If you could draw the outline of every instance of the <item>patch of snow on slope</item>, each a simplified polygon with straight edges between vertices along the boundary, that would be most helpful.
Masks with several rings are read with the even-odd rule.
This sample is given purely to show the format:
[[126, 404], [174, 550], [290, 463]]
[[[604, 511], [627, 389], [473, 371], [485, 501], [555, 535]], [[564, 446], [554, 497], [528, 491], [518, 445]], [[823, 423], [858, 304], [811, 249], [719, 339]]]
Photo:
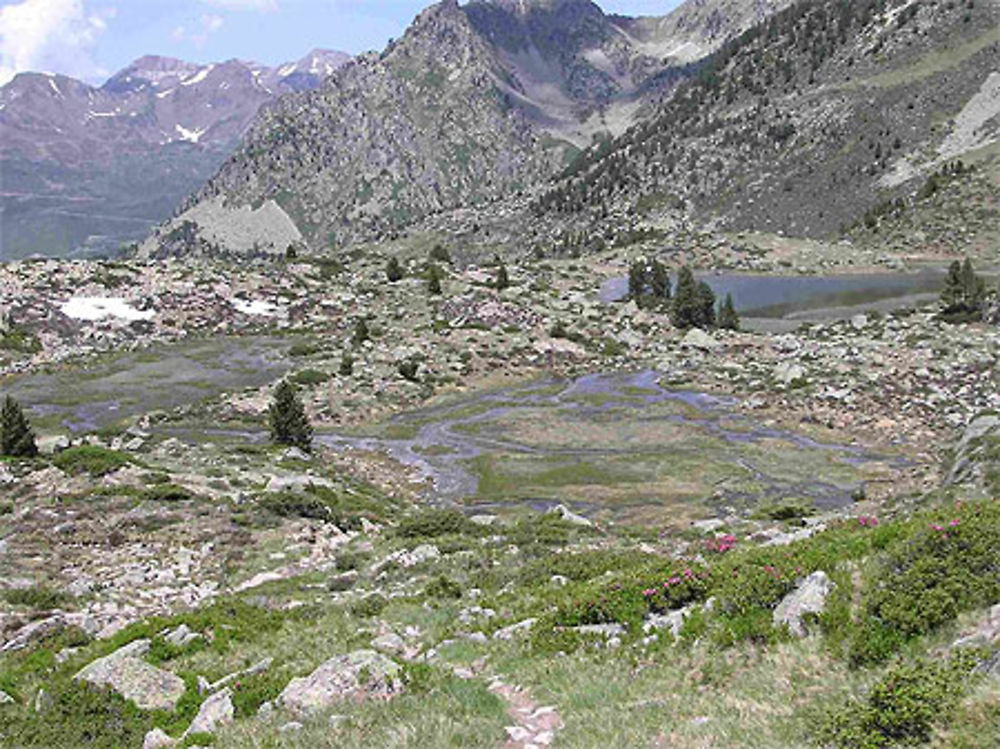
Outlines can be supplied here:
[[175, 126], [177, 132], [182, 140], [188, 141], [194, 143], [198, 143], [200, 138], [206, 131], [205, 129], [188, 130], [179, 124]]
[[248, 301], [240, 299], [233, 299], [231, 303], [234, 308], [239, 312], [244, 314], [270, 317], [275, 315], [279, 309], [276, 305], [263, 301]]
[[215, 65], [210, 65], [201, 69], [193, 76], [181, 81], [181, 86], [189, 86], [194, 85], [204, 80], [210, 73], [214, 69]]
[[91, 321], [96, 321], [111, 317], [122, 319], [127, 321], [150, 320], [156, 315], [154, 311], [141, 311], [134, 308], [121, 297], [74, 297], [60, 306], [60, 311], [66, 316], [76, 320]]

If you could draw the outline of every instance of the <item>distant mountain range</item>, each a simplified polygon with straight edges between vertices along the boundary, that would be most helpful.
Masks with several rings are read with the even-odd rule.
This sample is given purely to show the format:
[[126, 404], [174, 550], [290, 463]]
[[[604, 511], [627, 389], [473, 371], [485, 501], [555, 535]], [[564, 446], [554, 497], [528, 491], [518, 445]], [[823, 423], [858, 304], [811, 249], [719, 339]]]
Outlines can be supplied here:
[[299, 61], [272, 68], [236, 60], [203, 66], [165, 57], [142, 57], [97, 88], [65, 76], [23, 72], [0, 89], [0, 260], [35, 254], [64, 255], [90, 251], [105, 252], [146, 236], [151, 226], [165, 219], [186, 196], [205, 182], [228, 156], [262, 105], [283, 94], [311, 90], [351, 58], [342, 53], [317, 49]]
[[491, 203], [540, 183], [556, 173], [592, 142], [618, 135], [648, 114], [698, 67], [697, 59], [780, 6], [751, 0], [692, 0], [667, 17], [635, 19], [606, 14], [590, 0], [476, 0], [460, 6], [457, 0], [444, 0], [421, 13], [402, 37], [377, 55], [364, 55], [339, 70], [314, 91], [286, 97], [262, 111], [238, 149], [174, 222], [162, 229], [157, 247], [146, 250], [165, 254], [184, 247], [191, 233], [175, 231], [185, 222], [200, 227], [199, 237], [209, 247], [279, 251], [296, 242], [319, 248], [383, 238], [440, 211]]

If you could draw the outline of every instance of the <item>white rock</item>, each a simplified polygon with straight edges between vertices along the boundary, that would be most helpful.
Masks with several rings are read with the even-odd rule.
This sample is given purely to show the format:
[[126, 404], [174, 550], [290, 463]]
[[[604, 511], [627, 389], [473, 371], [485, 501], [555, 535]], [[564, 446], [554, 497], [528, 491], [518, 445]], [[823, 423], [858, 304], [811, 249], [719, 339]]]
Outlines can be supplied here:
[[203, 702], [197, 715], [183, 735], [186, 736], [193, 734], [207, 733], [213, 734], [218, 726], [227, 725], [233, 721], [235, 712], [232, 700], [232, 692], [228, 687], [213, 695]]
[[824, 571], [816, 571], [810, 575], [793, 591], [786, 596], [777, 607], [773, 614], [773, 620], [775, 625], [787, 624], [791, 633], [798, 637], [804, 637], [807, 633], [802, 619], [805, 614], [809, 613], [818, 615], [824, 610], [826, 599], [834, 585]]

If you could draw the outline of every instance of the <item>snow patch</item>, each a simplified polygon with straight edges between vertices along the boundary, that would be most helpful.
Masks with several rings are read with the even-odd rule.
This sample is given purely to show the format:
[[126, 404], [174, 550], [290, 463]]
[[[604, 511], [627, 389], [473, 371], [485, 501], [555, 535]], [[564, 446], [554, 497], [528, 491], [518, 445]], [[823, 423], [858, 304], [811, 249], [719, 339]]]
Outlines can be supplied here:
[[113, 117], [117, 116], [118, 112], [96, 112], [92, 110], [88, 110], [88, 117], [95, 118], [109, 117]]
[[54, 81], [51, 77], [47, 79], [50, 86], [53, 90], [57, 96], [62, 97], [62, 93]]
[[206, 131], [206, 129], [189, 130], [178, 124], [175, 128], [181, 139], [187, 141], [194, 143], [198, 143], [200, 138]]
[[175, 93], [176, 89], [173, 88], [163, 92], [158, 92], [155, 98], [162, 99]]
[[60, 306], [60, 312], [74, 320], [96, 321], [111, 317], [128, 321], [149, 320], [156, 316], [153, 310], [141, 311], [134, 308], [123, 298], [116, 297], [74, 297]]
[[206, 79], [207, 77], [215, 67], [214, 65], [210, 65], [198, 71], [195, 75], [181, 81], [181, 86], [189, 86], [194, 85]]
[[239, 312], [248, 315], [252, 315], [270, 317], [275, 316], [279, 310], [278, 306], [264, 301], [250, 301], [239, 299], [233, 299], [231, 302], [233, 307]]

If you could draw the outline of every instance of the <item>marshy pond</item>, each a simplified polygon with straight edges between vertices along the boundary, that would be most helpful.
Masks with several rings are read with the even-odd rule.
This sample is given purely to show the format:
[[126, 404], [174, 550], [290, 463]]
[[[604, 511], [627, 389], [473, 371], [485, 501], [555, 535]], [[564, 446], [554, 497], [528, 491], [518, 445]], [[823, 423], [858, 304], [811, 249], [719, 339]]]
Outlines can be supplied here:
[[514, 502], [545, 509], [563, 502], [586, 514], [638, 521], [668, 511], [673, 517], [686, 512], [699, 517], [708, 505], [719, 510], [791, 503], [827, 508], [845, 506], [867, 482], [888, 480], [906, 461], [898, 456], [879, 455], [853, 445], [828, 443], [805, 434], [766, 427], [740, 412], [736, 400], [661, 386], [657, 371], [626, 374], [595, 374], [568, 381], [552, 380], [457, 398], [443, 404], [401, 414], [364, 433], [319, 435], [319, 441], [335, 449], [380, 452], [415, 470], [427, 480], [434, 498], [461, 502], [473, 510], [491, 511]]

